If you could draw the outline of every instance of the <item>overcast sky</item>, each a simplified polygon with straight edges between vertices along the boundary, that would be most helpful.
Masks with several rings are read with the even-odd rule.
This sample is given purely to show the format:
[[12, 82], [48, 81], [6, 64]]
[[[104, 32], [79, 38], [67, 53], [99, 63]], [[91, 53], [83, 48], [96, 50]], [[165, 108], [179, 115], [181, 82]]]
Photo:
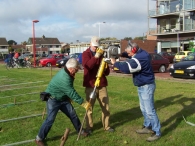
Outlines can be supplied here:
[[[0, 37], [5, 37], [7, 41], [12, 40], [16, 41], [19, 45], [21, 42], [28, 41], [28, 37], [32, 37], [32, 20], [39, 20], [39, 22], [35, 24], [35, 37], [41, 37], [45, 34], [45, 37], [53, 37], [58, 38], [60, 42], [70, 43], [71, 42], [75, 43], [78, 39], [80, 43], [81, 42], [88, 42], [91, 36], [99, 36], [99, 27], [100, 29], [100, 37], [104, 38], [109, 37], [115, 37], [118, 39], [122, 39], [125, 37], [132, 37], [143, 36], [143, 33], [146, 33], [148, 28], [147, 9], [147, 0], [0, 0]], [[149, 9], [154, 9], [155, 1], [149, 0], [150, 5]], [[154, 25], [149, 27], [155, 27]]]

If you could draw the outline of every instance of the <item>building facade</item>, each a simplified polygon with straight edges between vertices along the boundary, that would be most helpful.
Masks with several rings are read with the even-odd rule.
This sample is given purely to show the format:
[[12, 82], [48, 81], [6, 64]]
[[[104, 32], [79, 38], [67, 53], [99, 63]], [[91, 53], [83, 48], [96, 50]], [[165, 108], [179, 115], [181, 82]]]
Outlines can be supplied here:
[[[151, 10], [149, 8], [150, 4], [148, 0], [148, 35], [155, 36], [157, 37], [157, 52], [165, 51], [168, 52], [176, 52], [188, 50], [189, 44], [190, 41], [195, 43], [195, 0], [155, 0], [156, 4], [156, 8]], [[150, 26], [151, 19], [157, 20], [156, 21], [156, 27], [152, 28]]]
[[0, 36], [0, 53], [8, 53], [8, 48], [9, 46], [5, 37], [4, 39], [3, 37], [1, 38]]
[[[126, 48], [128, 44], [128, 40], [102, 40], [104, 41], [100, 41], [100, 46], [102, 46], [107, 53], [109, 46], [113, 46], [117, 47], [118, 51], [118, 54], [120, 54], [125, 51]], [[157, 41], [155, 40], [150, 40], [146, 39], [148, 40], [131, 40], [132, 43], [134, 43], [138, 44], [139, 47], [147, 51], [148, 52], [157, 52]], [[70, 54], [78, 53], [82, 53], [84, 51], [90, 46], [90, 42], [77, 42], [79, 43], [74, 43], [70, 44]]]
[[[62, 48], [61, 44], [57, 38], [48, 38], [43, 35], [41, 38], [36, 37], [35, 39], [34, 37], [35, 43], [35, 50], [36, 54], [50, 54], [61, 53], [61, 48]], [[33, 53], [33, 38], [29, 38], [26, 46], [27, 50], [31, 53]]]

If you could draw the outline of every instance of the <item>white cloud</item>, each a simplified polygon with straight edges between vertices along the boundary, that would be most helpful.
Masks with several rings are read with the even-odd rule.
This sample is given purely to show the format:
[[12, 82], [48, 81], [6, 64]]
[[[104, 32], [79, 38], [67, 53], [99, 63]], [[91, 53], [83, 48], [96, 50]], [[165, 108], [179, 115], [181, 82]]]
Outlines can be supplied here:
[[38, 19], [40, 21], [35, 24], [35, 36], [40, 38], [43, 34], [47, 37], [56, 37], [62, 42], [76, 42], [76, 40], [83, 41], [89, 41], [91, 35], [99, 35], [99, 22], [100, 24], [100, 33], [101, 37], [115, 37], [119, 39], [123, 39], [125, 37], [131, 37], [142, 36], [147, 30], [147, 1], [143, 0], [139, 1], [135, 0], [100, 0], [96, 1], [90, 0], [35, 0], [31, 1], [23, 0], [0, 0], [0, 7], [1, 5], [0, 14], [0, 37], [6, 37], [7, 41], [12, 39], [19, 43], [27, 41], [29, 37], [32, 37], [32, 20]]

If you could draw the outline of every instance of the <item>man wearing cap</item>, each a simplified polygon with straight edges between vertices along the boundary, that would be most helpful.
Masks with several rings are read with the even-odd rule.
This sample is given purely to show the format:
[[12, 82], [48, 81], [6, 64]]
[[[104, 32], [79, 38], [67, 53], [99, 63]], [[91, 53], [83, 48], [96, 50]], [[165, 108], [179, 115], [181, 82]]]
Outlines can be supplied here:
[[[85, 87], [86, 99], [88, 102], [90, 99], [90, 95], [92, 92], [94, 88], [94, 85], [96, 80], [96, 76], [101, 63], [101, 61], [103, 58], [103, 51], [100, 51], [98, 47], [99, 45], [99, 38], [95, 36], [91, 38], [91, 40], [90, 47], [85, 51], [83, 52], [82, 57], [82, 64], [84, 68], [84, 73], [83, 86]], [[106, 77], [108, 74], [109, 76], [110, 71], [109, 67], [107, 67], [104, 72], [100, 80], [100, 84], [99, 87], [96, 88], [96, 98], [91, 99], [90, 104], [91, 102], [92, 109], [96, 100], [97, 99], [102, 110], [102, 122], [104, 130], [108, 131], [109, 132], [114, 132], [114, 129], [110, 127], [109, 121], [110, 117], [109, 106], [109, 100], [106, 87], [108, 84]], [[87, 129], [89, 133], [92, 133], [93, 127], [92, 110], [90, 110], [87, 112], [86, 121], [86, 131]]]
[[144, 50], [140, 48], [139, 47], [136, 43], [129, 43], [126, 49], [128, 55], [132, 57], [132, 58], [127, 60], [123, 62], [118, 62], [113, 58], [111, 58], [111, 61], [114, 66], [124, 73], [130, 74], [131, 72], [133, 75], [133, 82], [135, 86], [137, 86], [138, 90], [138, 94], [139, 98], [140, 106], [141, 111], [144, 117], [144, 120], [142, 129], [139, 129], [135, 131], [139, 134], [151, 134], [149, 133], [153, 134], [145, 140], [151, 142], [156, 140], [160, 138], [161, 134], [160, 130], [161, 126], [157, 115], [154, 106], [154, 94], [156, 86], [155, 81], [154, 73], [152, 69], [150, 55]]

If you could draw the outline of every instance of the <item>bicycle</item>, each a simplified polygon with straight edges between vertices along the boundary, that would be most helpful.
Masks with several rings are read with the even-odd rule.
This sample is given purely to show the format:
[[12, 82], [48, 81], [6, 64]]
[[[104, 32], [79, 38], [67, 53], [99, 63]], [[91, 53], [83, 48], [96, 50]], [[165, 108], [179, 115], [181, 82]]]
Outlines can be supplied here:
[[27, 68], [31, 68], [32, 66], [30, 61], [26, 60], [25, 61], [25, 65]]
[[7, 61], [6, 62], [6, 69], [9, 70], [16, 67], [17, 69], [22, 67], [23, 68], [31, 68], [31, 62], [27, 59], [29, 58], [26, 58], [22, 59], [11, 59]]
[[5, 65], [7, 70], [9, 70], [13, 68], [14, 68], [15, 65], [13, 60], [8, 58], [8, 59], [5, 60]]
[[25, 57], [27, 58], [15, 60], [17, 61], [15, 62], [18, 69], [19, 67], [26, 68], [31, 68], [31, 61], [30, 63], [29, 58]]

